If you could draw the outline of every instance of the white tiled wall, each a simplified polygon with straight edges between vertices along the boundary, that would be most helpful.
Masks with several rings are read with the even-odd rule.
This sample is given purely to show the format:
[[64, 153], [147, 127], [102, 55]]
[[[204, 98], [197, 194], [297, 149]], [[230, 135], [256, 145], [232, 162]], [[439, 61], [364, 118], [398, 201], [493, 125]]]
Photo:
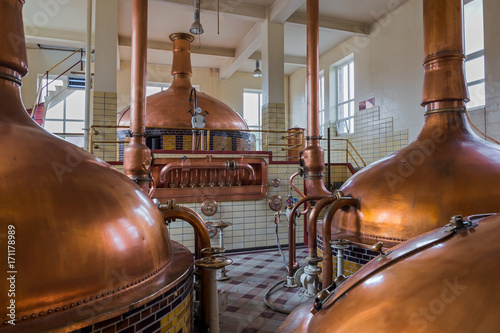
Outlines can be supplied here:
[[[232, 222], [234, 224], [224, 230], [224, 247], [228, 250], [272, 246], [276, 246], [276, 240], [274, 218], [274, 212], [269, 209], [268, 200], [275, 195], [280, 195], [285, 203], [290, 189], [288, 182], [290, 175], [296, 172], [299, 164], [268, 164], [268, 191], [266, 197], [260, 200], [218, 202], [218, 210], [216, 214], [210, 217], [204, 216], [201, 211], [201, 203], [194, 203], [180, 204], [196, 211], [203, 217], [205, 222], [226, 221]], [[194, 249], [194, 235], [191, 226], [185, 222], [178, 221], [172, 223], [169, 227], [171, 239], [180, 242], [192, 250]], [[288, 222], [284, 214], [279, 224], [278, 233], [282, 245], [288, 244]], [[304, 233], [303, 224], [303, 218], [299, 218], [296, 231], [298, 244], [303, 242]], [[277, 189], [270, 184], [274, 178], [280, 178], [281, 182]], [[298, 176], [294, 183], [303, 191], [302, 181]], [[212, 246], [219, 246], [219, 235], [212, 239]], [[219, 157], [229, 158], [230, 155], [214, 155], [214, 158]], [[187, 158], [197, 157], [195, 155], [191, 155]], [[298, 197], [296, 193], [292, 192], [294, 197]], [[202, 159], [206, 155], [200, 155]]]

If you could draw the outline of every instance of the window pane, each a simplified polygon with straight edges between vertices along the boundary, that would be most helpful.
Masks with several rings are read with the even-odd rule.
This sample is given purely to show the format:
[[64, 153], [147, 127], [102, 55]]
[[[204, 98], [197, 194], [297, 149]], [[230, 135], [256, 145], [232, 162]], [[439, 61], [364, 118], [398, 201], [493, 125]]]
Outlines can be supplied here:
[[84, 137], [82, 136], [67, 136], [61, 135], [61, 138], [80, 147], [83, 147], [84, 145]]
[[343, 119], [349, 117], [348, 103], [344, 104], [342, 104], [338, 106], [338, 119]]
[[466, 62], [466, 74], [467, 82], [471, 82], [485, 78], [484, 57], [485, 56], [482, 56], [477, 58], [470, 60]]
[[477, 84], [468, 87], [469, 91], [470, 98], [470, 102], [467, 104], [467, 108], [472, 108], [485, 105], [485, 82]]
[[63, 121], [52, 121], [46, 120], [44, 123], [44, 128], [48, 131], [52, 133], [62, 133], [63, 131]]
[[47, 110], [45, 118], [52, 119], [61, 119], [63, 118], [64, 106], [64, 102], [62, 101], [55, 105], [51, 105], [51, 107]]
[[348, 87], [348, 65], [347, 65], [340, 67], [338, 71], [338, 82], [339, 86], [338, 91], [338, 96], [339, 102], [343, 102], [347, 101], [349, 97]]
[[349, 116], [352, 117], [354, 116], [354, 109], [355, 111], [354, 106], [355, 108], [354, 104], [354, 101], [351, 101], [349, 104]]
[[146, 89], [146, 96], [149, 96], [157, 93], [162, 91], [161, 87], [153, 86], [147, 86]]
[[337, 122], [337, 130], [339, 134], [344, 134], [348, 132], [347, 127], [347, 120], [344, 120]]
[[349, 133], [353, 133], [354, 131], [354, 120], [355, 119], [351, 118], [349, 120]]
[[261, 113], [260, 106], [261, 94], [259, 93], [248, 92], [244, 92], [244, 109], [243, 111], [245, 120], [246, 120], [249, 126], [254, 126], [261, 127], [260, 120], [260, 111]]
[[354, 99], [354, 63], [352, 60], [349, 64], [349, 99]]
[[66, 129], [65, 133], [83, 133], [84, 122], [77, 122], [69, 121], [67, 122], [66, 123]]
[[66, 99], [66, 119], [84, 120], [85, 112], [85, 90], [76, 90], [70, 95]]
[[483, 49], [484, 49], [484, 36], [483, 11], [482, 0], [475, 0], [464, 6], [464, 22], [465, 30], [464, 28], [465, 38], [465, 49], [467, 55]]

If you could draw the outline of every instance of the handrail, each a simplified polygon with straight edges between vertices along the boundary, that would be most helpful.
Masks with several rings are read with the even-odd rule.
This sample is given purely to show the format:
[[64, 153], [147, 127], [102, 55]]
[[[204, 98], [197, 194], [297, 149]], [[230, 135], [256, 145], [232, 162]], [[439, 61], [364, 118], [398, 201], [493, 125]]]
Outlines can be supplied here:
[[365, 167], [367, 165], [363, 158], [361, 156], [355, 148], [350, 141], [349, 139], [348, 142], [351, 147], [360, 159], [362, 162]]
[[[362, 167], [366, 167], [366, 163], [359, 153], [352, 144], [349, 139], [343, 138], [331, 138], [330, 141], [340, 141], [345, 142], [345, 148], [332, 149], [329, 151], [334, 152], [345, 152], [345, 159], [346, 159], [345, 163], [349, 163], [349, 155], [358, 168], [358, 169]], [[360, 160], [362, 164], [362, 166], [360, 166], [360, 165], [350, 150], [352, 149], [353, 150], [355, 154]], [[321, 139], [326, 141], [329, 139]]]
[[[246, 130], [240, 129], [203, 128], [208, 137], [211, 132], [235, 132], [258, 133], [266, 133], [266, 139], [263, 145], [268, 151], [270, 147], [282, 147], [281, 151], [299, 151], [305, 141], [304, 135], [298, 135], [292, 130], [288, 131], [284, 130], [283, 131], [275, 130], [260, 130], [250, 129]], [[107, 144], [118, 143], [127, 143], [127, 140], [94, 140], [95, 136], [100, 134], [98, 129], [129, 129], [129, 126], [109, 125], [91, 125], [90, 139], [91, 143], [89, 150], [92, 154], [94, 144], [97, 143]], [[146, 130], [151, 129], [174, 130], [197, 131], [200, 129], [194, 129], [190, 127], [173, 127], [156, 126], [152, 127], [146, 127]], [[283, 140], [283, 143], [269, 143], [269, 134], [273, 133], [287, 134], [275, 139], [278, 140]], [[296, 140], [302, 140], [302, 143], [292, 142], [294, 143], [289, 143], [287, 139], [293, 136], [298, 136]], [[281, 158], [285, 158], [285, 156], [278, 156]], [[207, 141], [204, 145], [209, 143]]]
[[38, 105], [40, 104], [39, 101], [40, 96], [39, 95], [42, 90], [60, 77], [72, 68], [82, 61], [83, 60], [80, 60], [75, 64], [68, 69], [50, 82], [46, 84], [42, 87], [45, 76], [48, 76], [49, 72], [51, 71], [60, 65], [68, 59], [77, 53], [83, 51], [83, 48], [79, 48], [79, 49], [75, 51], [48, 70], [44, 73], [37, 88], [34, 105], [33, 106], [31, 116], [32, 118]]

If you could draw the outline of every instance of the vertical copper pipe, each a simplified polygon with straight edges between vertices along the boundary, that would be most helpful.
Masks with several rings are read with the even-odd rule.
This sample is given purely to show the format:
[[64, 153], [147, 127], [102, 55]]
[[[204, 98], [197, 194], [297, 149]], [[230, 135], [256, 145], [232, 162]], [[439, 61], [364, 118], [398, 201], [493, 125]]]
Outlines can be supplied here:
[[318, 200], [322, 198], [322, 196], [310, 196], [312, 197], [307, 197], [300, 200], [295, 204], [289, 216], [289, 277], [294, 277], [295, 270], [298, 266], [298, 263], [296, 261], [296, 248], [295, 231], [295, 227], [296, 211], [302, 204], [312, 200]]
[[310, 212], [307, 226], [308, 242], [308, 251], [309, 255], [317, 255], [317, 223], [318, 217], [322, 209], [328, 205], [334, 202], [339, 197], [333, 196], [323, 197], [320, 201], [319, 200]]
[[465, 103], [469, 100], [464, 71], [465, 58], [463, 45], [462, 18], [463, 0], [424, 0], [424, 47], [425, 51], [424, 68], [425, 72], [422, 104], [427, 111], [440, 110], [461, 109], [465, 108]]
[[331, 240], [331, 227], [335, 213], [341, 208], [345, 206], [357, 206], [359, 202], [355, 199], [347, 197], [343, 197], [345, 198], [340, 198], [333, 202], [327, 211], [326, 215], [323, 222], [323, 268], [322, 281], [323, 287], [329, 287], [332, 283], [333, 268], [332, 263], [332, 251], [330, 242]]
[[148, 10], [148, 1], [140, 0], [133, 0], [132, 31], [132, 54], [131, 77], [132, 84], [131, 91], [131, 105], [130, 128], [131, 136], [130, 143], [124, 151], [124, 173], [138, 184], [143, 190], [147, 191], [150, 183], [150, 171], [152, 158], [150, 149], [145, 145], [145, 130], [146, 88], [147, 54], [147, 32]]
[[[319, 128], [319, 105], [318, 101], [319, 59], [319, 0], [307, 0], [307, 95], [307, 131], [309, 137], [318, 137], [320, 133]], [[309, 145], [319, 145], [319, 139], [309, 139]]]
[[[200, 242], [198, 248], [211, 248], [211, 243], [209, 235], [202, 218], [198, 213], [186, 207], [180, 206], [174, 209], [161, 209], [164, 220], [180, 219], [189, 223], [193, 227], [195, 234], [195, 239]], [[203, 322], [208, 328], [210, 317], [210, 272], [207, 270], [202, 270], [201, 275], [201, 295], [202, 317]], [[196, 251], [195, 252], [196, 258], [199, 259], [202, 255]]]
[[307, 141], [308, 145], [301, 155], [302, 164], [304, 167], [304, 184], [309, 195], [321, 195], [326, 196], [330, 194], [324, 185], [324, 155], [323, 150], [320, 146], [319, 101], [318, 89], [319, 85], [318, 78], [319, 80], [319, 0], [307, 0], [307, 122], [307, 135], [308, 133]]

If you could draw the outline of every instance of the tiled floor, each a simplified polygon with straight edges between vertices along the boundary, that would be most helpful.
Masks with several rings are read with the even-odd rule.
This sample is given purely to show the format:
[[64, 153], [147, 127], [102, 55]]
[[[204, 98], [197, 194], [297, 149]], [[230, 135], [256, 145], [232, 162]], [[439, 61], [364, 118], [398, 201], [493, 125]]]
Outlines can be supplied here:
[[[232, 279], [218, 282], [218, 289], [228, 291], [228, 307], [220, 316], [220, 323], [221, 333], [275, 333], [287, 315], [273, 311], [264, 305], [264, 296], [267, 290], [276, 282], [286, 278], [287, 272], [278, 250], [273, 251], [256, 253], [232, 254], [227, 255], [234, 261], [233, 265], [227, 267], [227, 274]], [[273, 305], [289, 310], [293, 310], [298, 305], [304, 302], [312, 302], [311, 298], [305, 297], [299, 288], [286, 288], [281, 285], [276, 288], [271, 295], [270, 300]], [[297, 249], [297, 256], [300, 266], [304, 265], [303, 259], [307, 252], [307, 248]]]

